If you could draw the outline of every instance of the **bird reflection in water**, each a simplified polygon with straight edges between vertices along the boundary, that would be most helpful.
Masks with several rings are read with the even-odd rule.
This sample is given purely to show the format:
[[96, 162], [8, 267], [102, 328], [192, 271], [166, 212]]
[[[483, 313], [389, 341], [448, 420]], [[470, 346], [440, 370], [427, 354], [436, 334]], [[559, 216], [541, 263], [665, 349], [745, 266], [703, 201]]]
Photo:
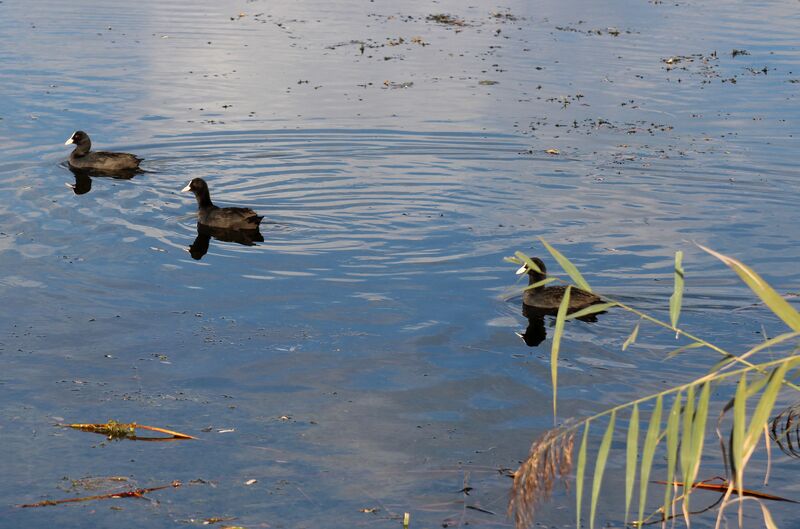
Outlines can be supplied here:
[[66, 186], [73, 190], [76, 195], [80, 195], [88, 193], [92, 187], [92, 177], [109, 177], [118, 180], [129, 180], [134, 177], [137, 173], [142, 172], [141, 170], [131, 171], [120, 171], [112, 173], [101, 173], [92, 170], [76, 169], [72, 167], [68, 167], [73, 174], [75, 179], [75, 183], [65, 183]]
[[[525, 343], [528, 347], [536, 347], [546, 339], [547, 333], [545, 323], [545, 316], [555, 316], [557, 311], [539, 309], [522, 304], [522, 314], [528, 321], [528, 325], [524, 332], [525, 333], [515, 332]], [[598, 322], [597, 316], [606, 312], [602, 312], [593, 314], [577, 318], [578, 320], [590, 323]]]
[[225, 242], [231, 242], [247, 246], [254, 246], [259, 242], [264, 242], [264, 238], [258, 229], [239, 230], [210, 227], [199, 223], [197, 225], [197, 236], [188, 249], [189, 253], [193, 259], [198, 260], [202, 259], [208, 251], [211, 238]]

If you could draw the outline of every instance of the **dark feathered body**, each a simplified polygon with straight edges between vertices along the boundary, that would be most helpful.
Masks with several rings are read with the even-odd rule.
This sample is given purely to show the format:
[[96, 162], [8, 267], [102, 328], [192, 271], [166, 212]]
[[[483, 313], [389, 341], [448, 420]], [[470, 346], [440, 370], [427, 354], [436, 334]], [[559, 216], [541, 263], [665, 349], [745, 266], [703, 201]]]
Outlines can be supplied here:
[[[566, 287], [562, 286], [555, 286], [549, 287], [546, 286], [526, 291], [523, 296], [523, 303], [528, 306], [547, 311], [557, 311], [565, 294]], [[569, 311], [579, 310], [602, 301], [598, 296], [575, 287], [570, 290]]]
[[228, 229], [257, 229], [263, 218], [250, 208], [230, 207], [222, 208], [212, 205], [209, 207], [198, 209], [198, 223], [212, 227]]
[[76, 144], [75, 148], [69, 156], [69, 166], [75, 169], [93, 171], [112, 174], [117, 173], [135, 171], [139, 169], [139, 165], [142, 159], [132, 154], [100, 151], [91, 151], [91, 141], [88, 135], [82, 131], [76, 131], [65, 144]]
[[74, 168], [78, 169], [91, 170], [111, 173], [121, 171], [130, 171], [138, 169], [141, 159], [134, 155], [126, 153], [105, 152], [103, 151], [90, 152], [81, 156], [76, 156], [74, 150], [69, 159], [69, 165]]
[[212, 203], [206, 182], [200, 178], [194, 178], [182, 191], [192, 191], [198, 203], [198, 222], [203, 225], [211, 227], [238, 230], [250, 230], [257, 229], [263, 218], [251, 209], [238, 207], [218, 207]]

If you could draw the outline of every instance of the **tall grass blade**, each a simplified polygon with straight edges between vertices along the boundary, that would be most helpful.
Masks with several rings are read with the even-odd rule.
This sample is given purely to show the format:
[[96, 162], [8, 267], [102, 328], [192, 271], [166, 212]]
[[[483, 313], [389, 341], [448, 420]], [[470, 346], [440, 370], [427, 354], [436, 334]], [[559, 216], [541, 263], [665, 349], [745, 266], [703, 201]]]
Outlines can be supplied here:
[[674, 290], [672, 295], [670, 298], [670, 319], [672, 328], [676, 330], [682, 304], [684, 285], [684, 272], [682, 265], [683, 251], [677, 251], [675, 255], [674, 280]]
[[578, 287], [588, 292], [592, 292], [590, 287], [578, 270], [568, 259], [544, 240], [543, 238], [539, 237], [539, 239], [546, 248]]
[[682, 394], [679, 392], [675, 397], [668, 416], [666, 434], [667, 456], [667, 475], [663, 509], [664, 519], [669, 519], [672, 513], [671, 506], [672, 506], [671, 497], [673, 488], [674, 474], [677, 462], [677, 456], [679, 436], [679, 423], [682, 399]]
[[610, 302], [608, 303], [604, 303], [591, 305], [579, 311], [569, 314], [567, 317], [568, 320], [579, 318], [590, 315], [606, 311], [608, 309], [618, 305], [617, 303]]
[[698, 474], [704, 446], [705, 431], [708, 413], [710, 394], [710, 383], [708, 380], [703, 386], [697, 401], [696, 407], [693, 420], [691, 438], [683, 437], [683, 443], [691, 444], [690, 449], [688, 469], [688, 474], [684, 481], [684, 500], [683, 504], [685, 516], [688, 516], [690, 495], [692, 491], [695, 480]]
[[650, 474], [652, 468], [652, 464], [660, 433], [663, 402], [662, 396], [658, 395], [656, 402], [645, 437], [640, 470], [639, 511], [637, 519], [640, 523], [643, 519]]
[[778, 529], [778, 528], [774, 521], [768, 508], [763, 502], [759, 501], [760, 506], [762, 511], [762, 515], [765, 526], [768, 529]]
[[744, 438], [745, 457], [756, 445], [760, 436], [761, 431], [768, 420], [780, 389], [785, 375], [789, 367], [793, 362], [786, 362], [774, 369], [753, 414]]
[[560, 348], [560, 344], [563, 333], [564, 325], [569, 305], [569, 300], [572, 286], [568, 286], [561, 301], [557, 314], [554, 335], [551, 350], [550, 364], [551, 370], [551, 377], [553, 396], [553, 416], [555, 421], [557, 415], [557, 393], [558, 371], [558, 364]]
[[587, 445], [588, 433], [589, 433], [590, 421], [585, 423], [581, 444], [579, 450], [576, 472], [576, 483], [575, 487], [576, 493], [576, 511], [577, 529], [581, 529], [581, 512], [585, 470]]
[[602, 480], [607, 460], [609, 450], [614, 431], [616, 412], [612, 411], [606, 431], [603, 437], [598, 452], [595, 467], [592, 489], [590, 517], [590, 529], [594, 529], [595, 518], [597, 502], [599, 498]]
[[671, 351], [666, 355], [665, 359], [670, 359], [682, 353], [692, 349], [699, 348], [706, 346], [706, 344], [699, 342], [694, 342], [682, 346]]
[[558, 281], [558, 279], [552, 277], [548, 277], [541, 281], [536, 282], [527, 286], [523, 289], [523, 291], [535, 289], [553, 282]]
[[680, 447], [680, 458], [681, 474], [683, 478], [684, 489], [683, 513], [687, 528], [690, 524], [687, 501], [692, 482], [690, 478], [691, 454], [692, 447], [691, 443], [695, 401], [695, 386], [693, 385], [688, 387], [687, 391], [686, 404], [683, 410], [682, 419], [682, 427]]
[[642, 319], [640, 319], [636, 324], [634, 328], [629, 336], [625, 341], [622, 346], [622, 351], [624, 351], [631, 345], [636, 341]]
[[628, 522], [637, 466], [639, 431], [639, 413], [638, 404], [635, 403], [632, 411], [627, 436], [626, 459], [625, 501], [625, 526], [627, 526]]
[[699, 247], [708, 253], [716, 257], [735, 271], [739, 276], [777, 316], [787, 324], [793, 331], [800, 331], [800, 313], [795, 309], [784, 299], [765, 281], [754, 271], [742, 263], [735, 259], [714, 251], [708, 248], [698, 244]]
[[768, 373], [752, 383], [747, 386], [746, 394], [748, 399], [749, 398], [758, 393], [765, 387], [770, 380], [770, 374]]
[[747, 380], [747, 373], [743, 371], [738, 383], [734, 399], [734, 406], [732, 440], [730, 449], [735, 482], [739, 496], [742, 497], [743, 485], [743, 475], [744, 465], [743, 446], [745, 434], [746, 422]]
[[516, 250], [515, 257], [520, 261], [525, 264], [528, 268], [541, 273], [541, 271], [538, 266], [531, 259], [531, 258], [522, 252]]
[[[741, 360], [747, 359], [754, 354], [790, 339], [800, 336], [800, 332], [788, 332], [772, 338], [761, 343], [752, 348], [745, 353], [738, 357]], [[710, 369], [709, 373], [715, 373], [734, 361], [735, 357], [731, 356], [721, 360]]]

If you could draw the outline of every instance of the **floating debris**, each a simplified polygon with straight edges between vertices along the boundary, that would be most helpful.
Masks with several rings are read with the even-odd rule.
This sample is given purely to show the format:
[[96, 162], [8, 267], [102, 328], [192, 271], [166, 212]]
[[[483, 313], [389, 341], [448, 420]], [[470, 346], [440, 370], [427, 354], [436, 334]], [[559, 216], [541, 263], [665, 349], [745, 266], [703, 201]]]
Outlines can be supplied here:
[[388, 88], [389, 89], [404, 89], [412, 87], [414, 83], [410, 81], [404, 82], [394, 82], [386, 80], [383, 84], [384, 89]]
[[169, 488], [176, 488], [182, 486], [181, 482], [176, 480], [168, 485], [149, 488], [143, 488], [130, 491], [117, 492], [105, 494], [57, 500], [45, 500], [35, 503], [18, 505], [19, 508], [32, 508], [58, 505], [68, 503], [75, 503], [99, 500], [127, 498], [142, 498], [146, 494], [152, 492]]
[[[238, 519], [235, 517], [211, 517], [203, 520], [202, 523], [204, 525], [208, 525], [219, 524], [217, 523], [232, 521]], [[225, 526], [226, 529], [232, 529], [232, 526]]]
[[493, 12], [491, 15], [492, 18], [504, 21], [515, 21], [520, 20], [520, 18], [510, 13]]
[[698, 74], [707, 78], [720, 76], [716, 69], [718, 66], [717, 62], [718, 58], [716, 51], [707, 55], [699, 53], [697, 54], [673, 56], [660, 59], [665, 65], [666, 71], [671, 71], [677, 69], [683, 70], [693, 74]]
[[[564, 26], [554, 26], [557, 31], [577, 33], [592, 36], [597, 36], [608, 35], [617, 37], [623, 33], [630, 34], [639, 33], [638, 31], [626, 30], [621, 30], [615, 27], [608, 27], [604, 29], [600, 29], [596, 28], [592, 29], [583, 29], [570, 25]], [[578, 21], [579, 25], [585, 23], [582, 21]]]
[[444, 25], [455, 26], [462, 27], [467, 25], [464, 20], [448, 14], [431, 14], [426, 17], [426, 20]]
[[[88, 432], [95, 433], [107, 436], [108, 440], [122, 440], [120, 439], [153, 441], [160, 440], [197, 439], [197, 438], [186, 434], [166, 429], [133, 423], [122, 423], [114, 420], [110, 420], [106, 423], [98, 424], [59, 424], [61, 426]], [[137, 429], [151, 431], [165, 434], [171, 437], [140, 437], [136, 435]]]

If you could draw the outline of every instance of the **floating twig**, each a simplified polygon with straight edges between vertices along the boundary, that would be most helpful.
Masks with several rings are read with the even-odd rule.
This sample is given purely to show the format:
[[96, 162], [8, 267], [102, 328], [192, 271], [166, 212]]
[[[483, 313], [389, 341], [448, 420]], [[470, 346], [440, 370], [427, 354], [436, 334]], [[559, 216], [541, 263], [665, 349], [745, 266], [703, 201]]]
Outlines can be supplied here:
[[[761, 499], [793, 503], [800, 503], [800, 502], [774, 495], [746, 489], [742, 489], [742, 495], [744, 496]], [[725, 493], [729, 486], [728, 481], [723, 481], [722, 483], [718, 484], [703, 482], [694, 483], [691, 487], [694, 489], [706, 490]], [[674, 486], [683, 487], [685, 486], [683, 482], [675, 481], [670, 483]], [[664, 481], [651, 481], [651, 483], [666, 485], [668, 483]]]
[[136, 489], [136, 490], [81, 497], [56, 500], [44, 500], [40, 502], [29, 504], [23, 504], [17, 506], [20, 508], [28, 508], [52, 506], [68, 503], [75, 503], [98, 500], [125, 498], [142, 498], [146, 494], [152, 492], [169, 488], [176, 488], [182, 485], [180, 481], [175, 480], [171, 484], [157, 487]]

